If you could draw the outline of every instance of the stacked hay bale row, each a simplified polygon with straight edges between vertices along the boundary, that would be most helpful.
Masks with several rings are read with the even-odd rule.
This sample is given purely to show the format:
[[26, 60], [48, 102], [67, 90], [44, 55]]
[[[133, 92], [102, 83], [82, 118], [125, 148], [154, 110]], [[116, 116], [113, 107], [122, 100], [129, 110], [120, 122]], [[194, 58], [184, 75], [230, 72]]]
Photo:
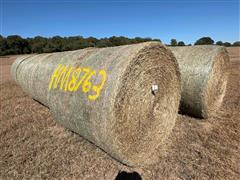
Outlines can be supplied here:
[[[182, 90], [181, 111], [200, 117], [207, 117], [218, 108], [221, 103], [226, 87], [227, 74], [225, 69], [227, 62], [227, 56], [224, 49], [212, 47], [194, 47], [174, 48], [170, 50], [157, 41], [139, 44], [106, 48], [90, 48], [81, 50], [48, 54], [30, 55], [17, 59], [12, 67], [12, 75], [16, 81], [31, 97], [47, 106], [52, 112], [56, 120], [64, 126], [79, 134], [96, 145], [121, 162], [131, 166], [141, 166], [154, 163], [157, 159], [154, 155], [155, 149], [163, 144], [174, 126], [180, 100], [181, 88]], [[182, 85], [180, 78], [181, 71]]]

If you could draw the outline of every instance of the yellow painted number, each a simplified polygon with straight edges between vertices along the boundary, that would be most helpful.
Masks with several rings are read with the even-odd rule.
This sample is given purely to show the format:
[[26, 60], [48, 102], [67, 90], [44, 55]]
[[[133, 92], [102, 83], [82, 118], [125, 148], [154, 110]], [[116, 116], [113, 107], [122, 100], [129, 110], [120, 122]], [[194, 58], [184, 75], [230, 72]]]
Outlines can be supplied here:
[[73, 68], [72, 66], [67, 72], [67, 74], [65, 73], [62, 77], [61, 83], [60, 86], [61, 91], [62, 90], [65, 83], [64, 91], [66, 92], [67, 90], [68, 83], [71, 72]]
[[102, 79], [101, 83], [98, 85], [93, 85], [92, 90], [93, 91], [97, 94], [93, 95], [88, 95], [88, 97], [90, 100], [94, 100], [98, 98], [101, 92], [101, 90], [102, 90], [106, 80], [107, 79], [107, 75], [105, 70], [100, 70], [99, 73], [101, 75]]
[[[102, 90], [104, 85], [107, 78], [107, 74], [105, 70], [100, 70], [98, 74], [101, 76], [101, 80], [100, 84], [96, 85], [92, 85], [91, 79], [96, 73], [96, 71], [91, 69], [87, 67], [83, 68], [78, 67], [80, 68], [69, 67], [65, 65], [59, 64], [55, 70], [52, 74], [49, 84], [48, 88], [49, 90], [57, 88], [60, 83], [60, 85], [59, 89], [62, 90], [71, 92], [76, 91], [78, 90], [81, 85], [82, 90], [84, 93], [88, 93], [89, 91], [93, 91], [93, 94], [89, 94], [88, 97], [89, 100], [96, 100], [99, 96]], [[83, 74], [81, 77], [79, 76]]]
[[71, 77], [72, 77], [72, 78], [68, 85], [68, 89], [70, 92], [74, 91], [74, 89], [77, 83], [77, 81], [79, 77], [82, 70], [81, 68], [78, 68], [74, 70]]
[[74, 91], [77, 91], [79, 87], [84, 80], [87, 76], [90, 71], [90, 69], [88, 68], [83, 68], [83, 72], [85, 72], [85, 73], [81, 78], [77, 84], [74, 88]]
[[97, 72], [93, 70], [88, 76], [85, 80], [82, 86], [82, 89], [84, 93], [86, 93], [90, 91], [92, 86], [92, 83], [90, 82], [90, 78]]
[[58, 66], [53, 73], [51, 77], [51, 79], [49, 85], [49, 90], [53, 89], [52, 88], [52, 86], [55, 80], [56, 81], [57, 80], [59, 75], [60, 75], [62, 68], [62, 64], [58, 65]]
[[55, 81], [54, 85], [54, 89], [56, 89], [60, 81], [60, 79], [62, 84], [62, 79], [66, 79], [63, 77], [65, 77], [68, 69], [68, 66], [63, 66], [61, 69], [59, 74], [56, 80]]

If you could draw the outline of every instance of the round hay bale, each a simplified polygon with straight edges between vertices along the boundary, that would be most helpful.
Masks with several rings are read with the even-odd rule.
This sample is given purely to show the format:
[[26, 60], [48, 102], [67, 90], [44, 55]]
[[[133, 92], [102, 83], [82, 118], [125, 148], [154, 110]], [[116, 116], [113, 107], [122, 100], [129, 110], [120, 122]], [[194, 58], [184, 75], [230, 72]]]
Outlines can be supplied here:
[[211, 45], [200, 45], [202, 46], [180, 47], [170, 47], [176, 58], [179, 65], [181, 75], [182, 89], [180, 108], [180, 112], [184, 114], [188, 114], [196, 117], [203, 118], [207, 118], [215, 114], [221, 105], [223, 98], [225, 94], [228, 76], [229, 59], [228, 54], [225, 48], [223, 47]]
[[[33, 98], [49, 107], [55, 118], [59, 122], [64, 126], [79, 134], [99, 147], [116, 159], [125, 164], [132, 166], [140, 166], [154, 163], [156, 159], [152, 155], [155, 149], [162, 144], [174, 126], [180, 100], [180, 74], [177, 63], [171, 51], [158, 42], [148, 42], [139, 44], [105, 48], [91, 48], [80, 50], [47, 54], [42, 54], [30, 56], [16, 60], [12, 67], [12, 75], [20, 86]], [[84, 70], [90, 72], [85, 72], [81, 75]], [[84, 74], [88, 74], [85, 78]]]

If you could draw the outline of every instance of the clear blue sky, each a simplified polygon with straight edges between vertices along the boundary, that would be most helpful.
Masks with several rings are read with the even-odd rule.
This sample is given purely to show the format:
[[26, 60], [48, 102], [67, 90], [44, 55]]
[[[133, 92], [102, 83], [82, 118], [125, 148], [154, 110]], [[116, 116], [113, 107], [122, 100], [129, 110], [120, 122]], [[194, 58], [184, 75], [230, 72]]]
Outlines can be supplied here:
[[121, 36], [134, 37], [138, 36], [143, 37], [160, 38], [164, 43], [169, 43], [170, 39], [175, 38], [179, 41], [181, 40], [187, 43], [192, 43], [199, 38], [205, 36], [211, 36], [215, 41], [219, 40], [233, 42], [239, 40], [239, 14], [240, 4], [239, 0], [154, 0], [131, 0], [86, 0], [82, 1], [72, 0], [1, 0], [1, 35], [6, 36], [16, 34], [26, 37], [33, 37], [39, 35], [48, 37], [57, 35], [64, 36], [71, 36], [80, 35], [85, 37], [92, 36], [99, 38], [114, 36]]

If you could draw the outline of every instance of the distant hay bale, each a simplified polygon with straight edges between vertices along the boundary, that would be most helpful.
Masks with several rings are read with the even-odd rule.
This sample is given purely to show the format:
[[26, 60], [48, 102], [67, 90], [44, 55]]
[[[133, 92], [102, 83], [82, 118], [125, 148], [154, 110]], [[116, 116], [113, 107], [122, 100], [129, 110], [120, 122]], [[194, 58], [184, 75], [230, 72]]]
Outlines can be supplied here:
[[180, 108], [180, 112], [186, 114], [201, 118], [207, 118], [215, 114], [221, 105], [223, 98], [225, 94], [228, 76], [229, 58], [226, 50], [224, 47], [209, 45], [202, 45], [204, 46], [178, 47], [170, 47], [176, 58], [178, 62], [180, 70], [182, 83], [182, 90]]
[[[132, 166], [140, 166], [152, 163], [156, 161], [152, 154], [157, 147], [162, 145], [174, 126], [180, 100], [180, 74], [177, 63], [172, 53], [164, 46], [157, 42], [150, 42], [141, 44], [104, 48], [90, 48], [81, 50], [65, 52], [46, 54], [33, 55], [18, 59], [12, 66], [12, 75], [18, 84], [33, 98], [49, 107], [56, 120], [66, 127], [81, 135], [105, 151], [113, 157], [126, 164]], [[85, 68], [85, 73], [81, 74]], [[85, 78], [84, 74], [88, 74]]]

